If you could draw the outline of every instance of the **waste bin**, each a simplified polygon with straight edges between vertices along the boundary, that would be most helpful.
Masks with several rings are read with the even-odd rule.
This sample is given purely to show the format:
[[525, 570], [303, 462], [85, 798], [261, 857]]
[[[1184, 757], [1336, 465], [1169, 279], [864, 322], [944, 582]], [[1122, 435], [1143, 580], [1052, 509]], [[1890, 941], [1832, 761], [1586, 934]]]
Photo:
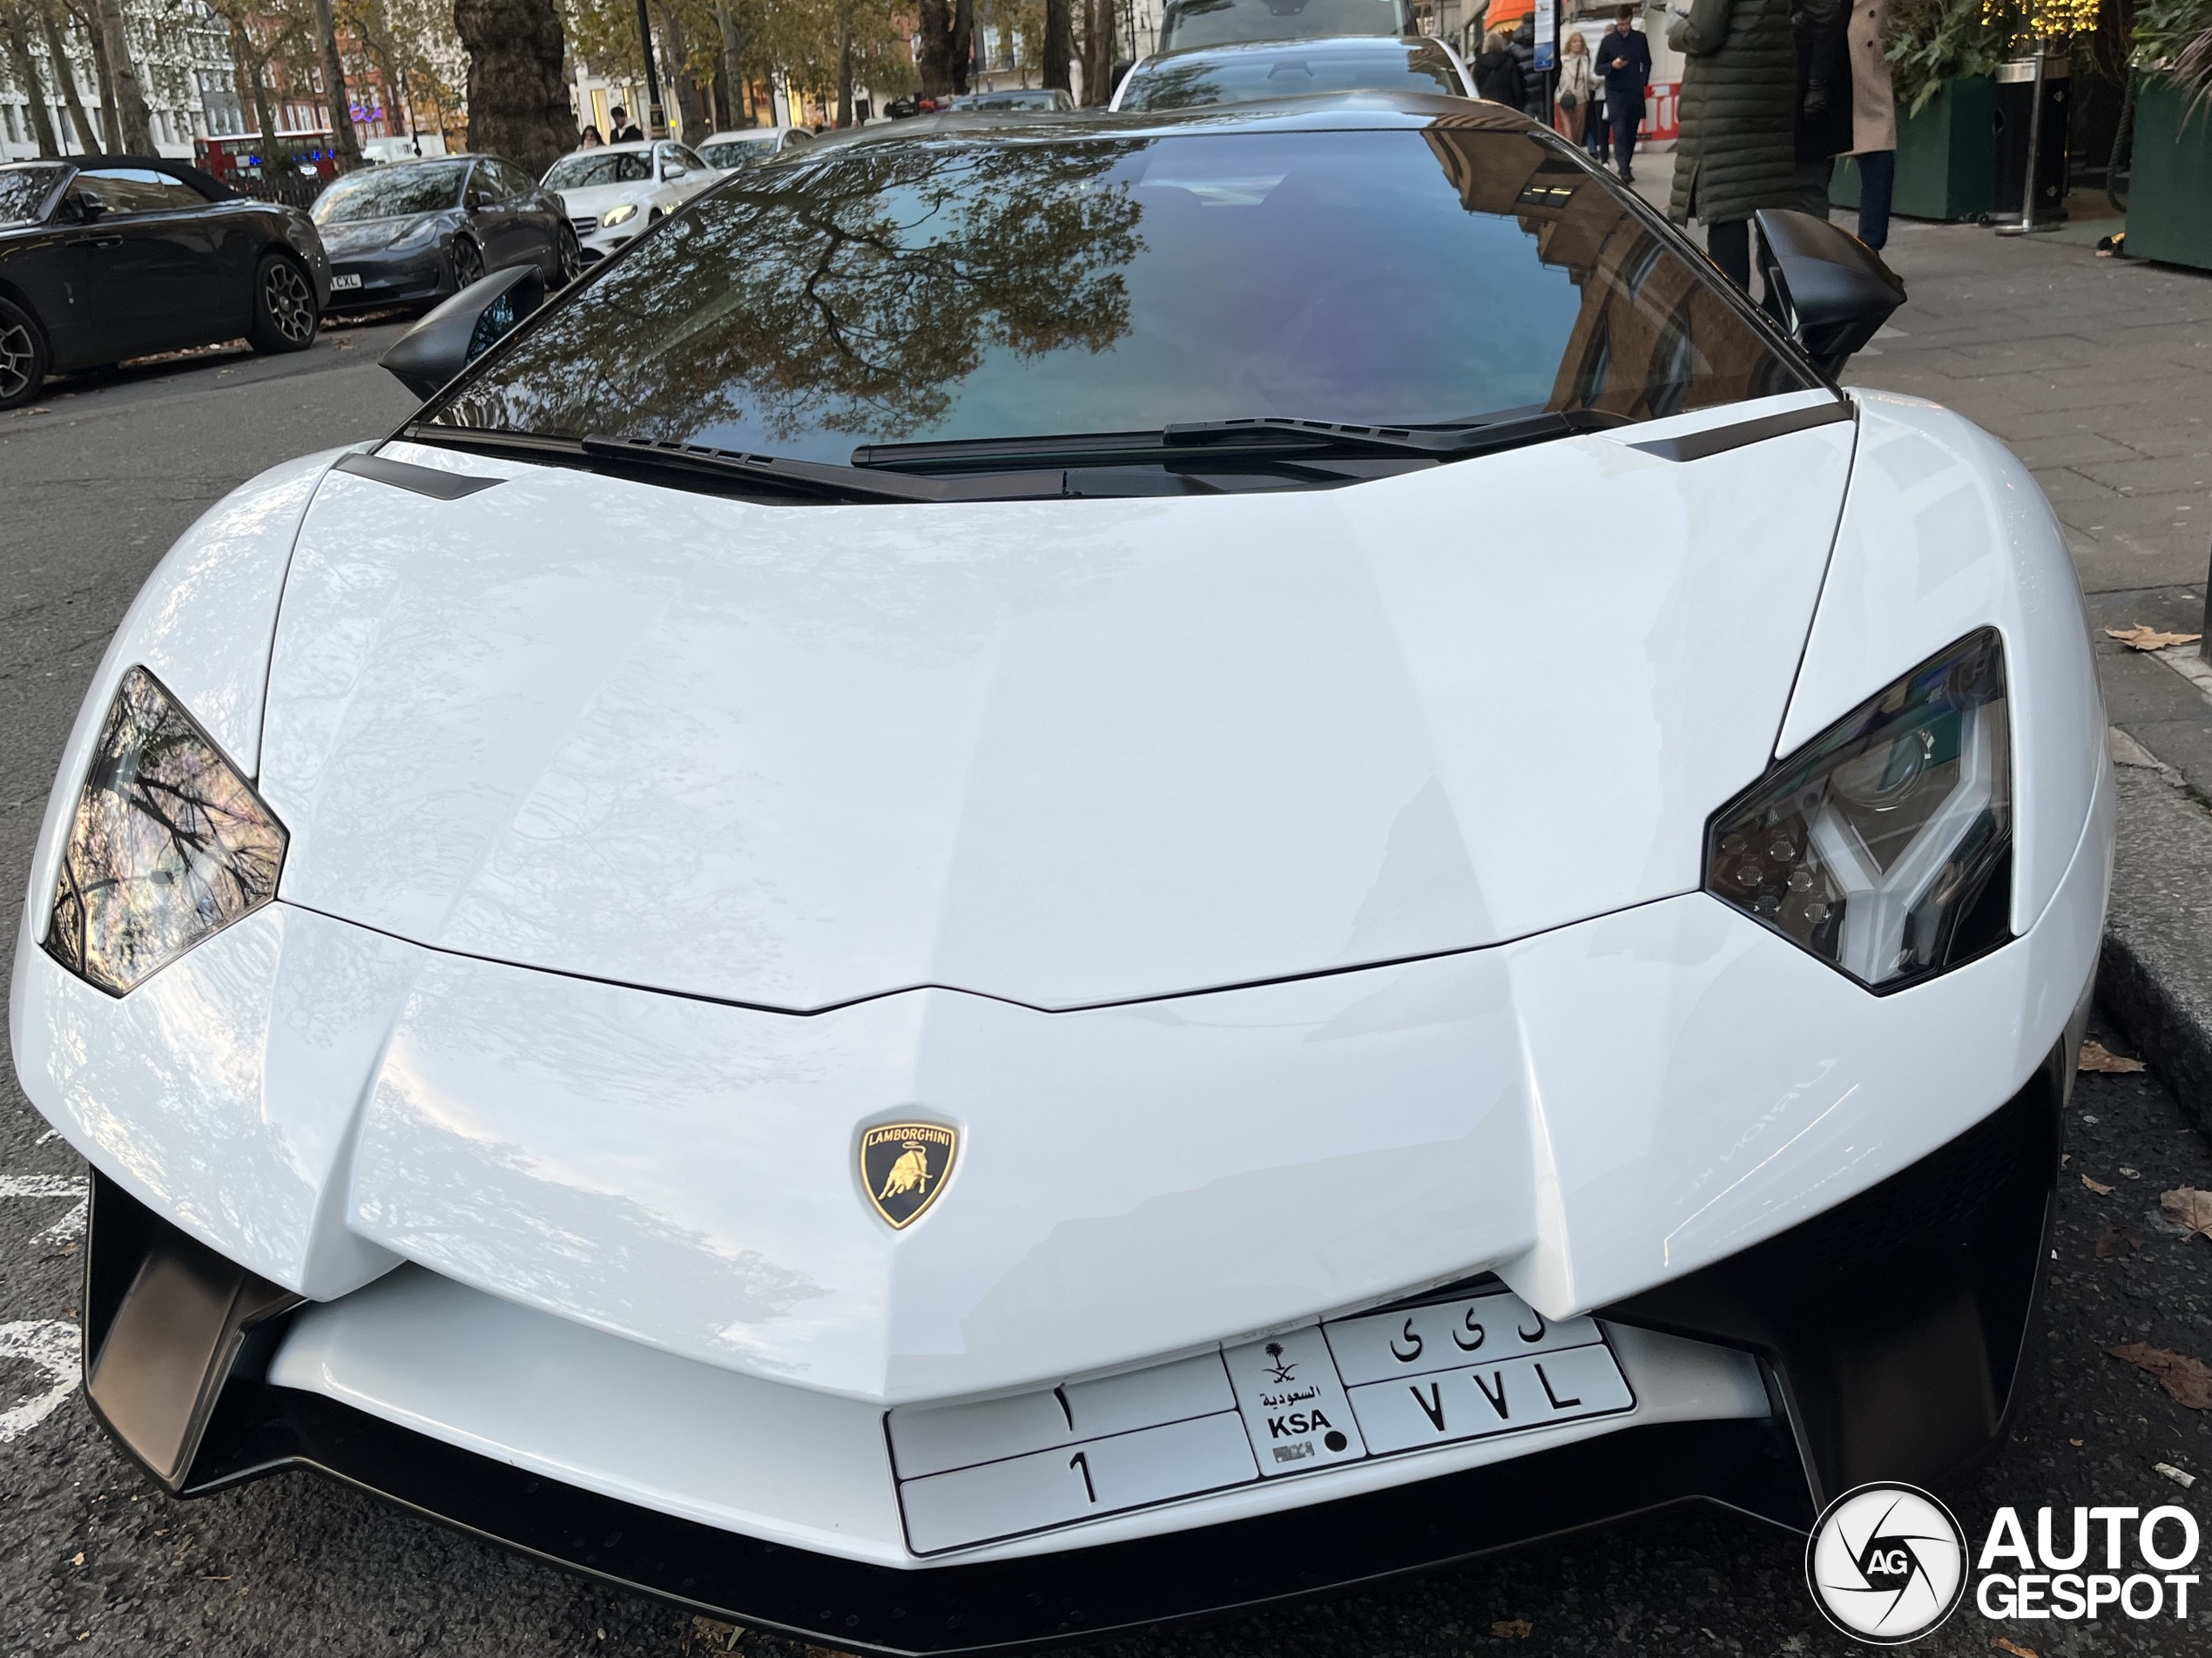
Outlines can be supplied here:
[[[2025, 57], [2003, 64], [1997, 71], [1993, 216], [2000, 221], [2020, 221], [2026, 194], [2036, 60]], [[2037, 143], [2035, 220], [2052, 224], [2065, 219], [2071, 100], [2070, 59], [2061, 53], [2045, 58], [2042, 115]]]

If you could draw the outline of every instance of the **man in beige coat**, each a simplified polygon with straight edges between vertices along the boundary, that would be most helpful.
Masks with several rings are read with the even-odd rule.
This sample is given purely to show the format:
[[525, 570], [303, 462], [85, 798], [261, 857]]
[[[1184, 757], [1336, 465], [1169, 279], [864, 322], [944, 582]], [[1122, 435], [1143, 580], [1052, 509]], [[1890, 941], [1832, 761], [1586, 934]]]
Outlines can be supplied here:
[[1860, 176], [1859, 239], [1871, 248], [1879, 249], [1885, 245], [1894, 192], [1897, 130], [1892, 78], [1885, 54], [1888, 0], [1854, 0], [1848, 30], [1853, 97], [1852, 150]]

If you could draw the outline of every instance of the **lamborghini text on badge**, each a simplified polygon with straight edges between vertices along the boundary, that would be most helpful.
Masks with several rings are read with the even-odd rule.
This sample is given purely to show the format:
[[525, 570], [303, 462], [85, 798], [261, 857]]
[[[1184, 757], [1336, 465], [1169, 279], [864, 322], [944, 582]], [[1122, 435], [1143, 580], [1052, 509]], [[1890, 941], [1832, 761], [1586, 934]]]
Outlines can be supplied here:
[[949, 1174], [956, 1149], [957, 1132], [948, 1127], [921, 1123], [894, 1123], [866, 1129], [860, 1141], [860, 1176], [870, 1202], [880, 1217], [894, 1229], [904, 1229], [934, 1202]]

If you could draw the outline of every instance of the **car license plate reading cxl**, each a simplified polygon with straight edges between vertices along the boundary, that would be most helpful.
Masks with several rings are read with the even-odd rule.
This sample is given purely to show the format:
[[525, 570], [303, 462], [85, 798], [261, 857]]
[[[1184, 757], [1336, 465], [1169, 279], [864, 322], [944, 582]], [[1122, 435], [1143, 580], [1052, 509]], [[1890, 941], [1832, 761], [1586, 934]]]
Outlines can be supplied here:
[[361, 288], [363, 278], [359, 273], [333, 274], [329, 285], [333, 291], [355, 290]]
[[1586, 1317], [1551, 1324], [1511, 1292], [1492, 1291], [1321, 1324], [1136, 1372], [980, 1403], [893, 1409], [886, 1419], [908, 1546], [924, 1555], [1062, 1527], [1274, 1478], [1634, 1409], [1635, 1398], [1597, 1324]]

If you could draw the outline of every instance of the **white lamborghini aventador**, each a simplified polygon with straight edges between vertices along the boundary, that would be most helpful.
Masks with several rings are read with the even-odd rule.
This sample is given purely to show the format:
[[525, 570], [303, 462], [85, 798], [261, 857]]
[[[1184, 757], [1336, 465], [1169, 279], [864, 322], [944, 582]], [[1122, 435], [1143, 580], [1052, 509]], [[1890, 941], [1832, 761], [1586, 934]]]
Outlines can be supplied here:
[[157, 570], [96, 674], [49, 805], [12, 982], [13, 1053], [25, 1091], [96, 1171], [85, 1317], [89, 1399], [155, 1479], [188, 1493], [302, 1465], [575, 1568], [845, 1649], [951, 1653], [1102, 1631], [1326, 1587], [1669, 1503], [1711, 1500], [1788, 1526], [1865, 1479], [1943, 1479], [1998, 1441], [2019, 1371], [2107, 883], [2113, 802], [2081, 603], [2052, 513], [2007, 452], [1955, 414], [1832, 381], [1903, 293], [1873, 254], [1816, 220], [1763, 215], [1771, 317], [1577, 152], [1514, 113], [1410, 93], [1190, 112], [898, 128], [732, 178], [534, 314], [520, 273], [488, 278], [418, 327], [390, 366], [432, 394], [394, 438], [277, 468], [209, 511]]

